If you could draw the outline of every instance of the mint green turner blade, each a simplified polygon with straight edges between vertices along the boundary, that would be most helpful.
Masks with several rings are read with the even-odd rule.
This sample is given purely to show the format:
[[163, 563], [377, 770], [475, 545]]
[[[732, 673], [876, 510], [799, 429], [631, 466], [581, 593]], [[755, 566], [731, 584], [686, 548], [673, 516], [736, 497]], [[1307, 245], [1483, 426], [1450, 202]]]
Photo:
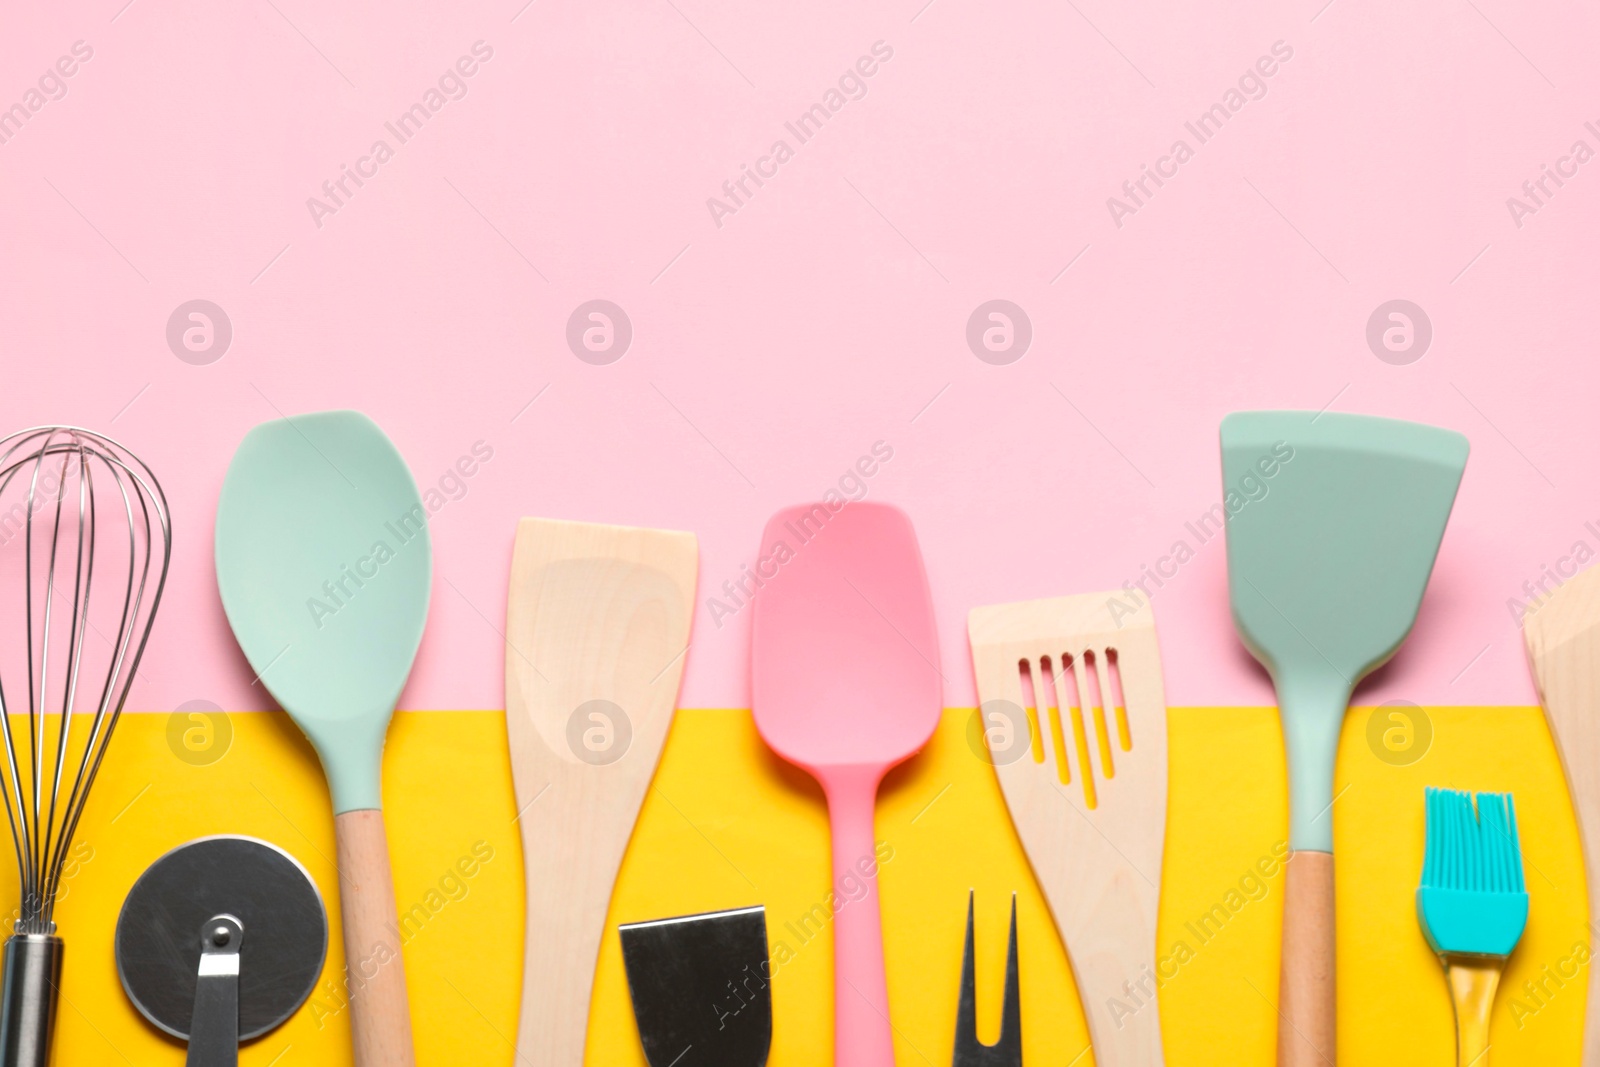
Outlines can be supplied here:
[[1286, 411], [1230, 413], [1221, 425], [1230, 596], [1234, 620], [1243, 642], [1270, 673], [1277, 691], [1289, 770], [1291, 863], [1287, 877], [1279, 1010], [1287, 1021], [1279, 1030], [1279, 1065], [1321, 1064], [1334, 1061], [1332, 805], [1334, 762], [1346, 708], [1356, 683], [1392, 656], [1413, 626], [1467, 459], [1468, 440], [1453, 431], [1402, 421], [1354, 415]]
[[431, 552], [424, 508], [405, 461], [375, 423], [356, 411], [333, 411], [268, 422], [251, 429], [241, 443], [224, 480], [216, 517], [215, 554], [219, 592], [233, 632], [260, 680], [311, 741], [323, 764], [333, 798], [346, 958], [352, 979], [352, 1030], [358, 1067], [413, 1064], [409, 1016], [380, 795], [381, 758], [388, 724], [419, 644], [427, 613], [431, 583]]

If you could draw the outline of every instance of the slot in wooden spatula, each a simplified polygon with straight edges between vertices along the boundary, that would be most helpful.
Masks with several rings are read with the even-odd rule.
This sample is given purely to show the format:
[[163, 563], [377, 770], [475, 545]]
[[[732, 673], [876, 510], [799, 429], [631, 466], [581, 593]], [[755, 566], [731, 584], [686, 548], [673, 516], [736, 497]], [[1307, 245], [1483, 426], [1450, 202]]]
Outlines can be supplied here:
[[[1590, 568], [1560, 587], [1549, 599], [1533, 608], [1523, 621], [1523, 633], [1538, 692], [1561, 758], [1580, 830], [1587, 878], [1590, 916], [1600, 915], [1600, 779], [1600, 568]], [[1582, 1063], [1600, 1063], [1600, 969], [1591, 964]]]
[[969, 629], [986, 743], [1013, 821], [1068, 952], [1090, 1032], [1095, 1062], [1102, 1067], [1159, 1067], [1164, 1062], [1155, 987], [1156, 933], [1168, 791], [1166, 706], [1152, 608], [1121, 593], [1101, 593], [976, 608], [969, 615]]
[[688, 533], [525, 518], [518, 526], [510, 583], [506, 639], [507, 724], [526, 871], [527, 911], [524, 982], [516, 1061], [534, 1067], [579, 1067], [583, 1063], [592, 983], [613, 884], [670, 726], [689, 638], [697, 571], [697, 539]]

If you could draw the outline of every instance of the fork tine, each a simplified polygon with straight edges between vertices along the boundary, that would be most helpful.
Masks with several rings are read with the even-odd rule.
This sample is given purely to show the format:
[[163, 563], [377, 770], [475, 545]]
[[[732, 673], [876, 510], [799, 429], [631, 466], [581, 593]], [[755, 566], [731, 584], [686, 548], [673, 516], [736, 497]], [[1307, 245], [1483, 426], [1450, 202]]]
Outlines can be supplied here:
[[1009, 939], [1001, 1032], [997, 1043], [988, 1050], [992, 1067], [1021, 1067], [1022, 1057], [1021, 1028], [1021, 1013], [1019, 987], [1016, 893], [1012, 894]]
[[969, 896], [961, 982], [960, 984], [954, 1050], [953, 1067], [982, 1067], [980, 1058], [982, 1046], [978, 1043], [976, 1033], [974, 933], [974, 891], [969, 890]]

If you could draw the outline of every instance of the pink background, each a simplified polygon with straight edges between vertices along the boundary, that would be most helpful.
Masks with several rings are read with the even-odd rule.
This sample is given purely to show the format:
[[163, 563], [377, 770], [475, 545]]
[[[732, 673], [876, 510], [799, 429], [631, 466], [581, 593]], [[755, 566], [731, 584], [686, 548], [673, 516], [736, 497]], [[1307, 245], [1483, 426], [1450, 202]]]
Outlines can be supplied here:
[[[357, 406], [387, 428], [426, 489], [480, 439], [495, 455], [433, 519], [437, 574], [430, 624], [404, 707], [501, 707], [504, 582], [516, 516], [538, 515], [690, 529], [701, 536], [701, 601], [681, 701], [692, 707], [747, 703], [748, 611], [714, 625], [704, 601], [754, 557], [764, 520], [777, 507], [819, 495], [880, 439], [895, 449], [868, 492], [909, 510], [921, 537], [939, 613], [949, 704], [974, 700], [964, 615], [975, 604], [1116, 587], [1156, 560], [1219, 495], [1217, 420], [1233, 408], [1292, 407], [1402, 416], [1463, 430], [1474, 452], [1416, 634], [1362, 698], [1490, 705], [1534, 699], [1507, 600], [1597, 525], [1593, 258], [1600, 211], [1600, 161], [1592, 161], [1518, 228], [1505, 202], [1580, 139], [1600, 150], [1594, 10], [1487, 0], [1187, 4], [899, 2], [748, 5], [711, 0], [427, 4], [112, 0], [9, 7], [0, 39], [0, 106], [11, 106], [79, 39], [94, 53], [0, 150], [0, 428], [75, 422], [119, 437], [162, 476], [176, 517], [175, 572], [134, 704], [152, 711], [203, 698], [233, 709], [265, 706], [227, 630], [210, 568], [213, 505], [229, 456], [250, 425], [283, 414]], [[1220, 538], [1157, 593], [1170, 703], [1272, 703], [1271, 689], [1232, 635]], [[1410, 366], [1380, 362], [1364, 340], [1368, 315], [1394, 297], [1416, 301], [1433, 321], [1433, 346]], [[968, 315], [995, 297], [1025, 308], [1035, 332], [1027, 354], [1008, 367], [981, 363], [964, 341]], [[625, 308], [635, 339], [618, 363], [589, 366], [566, 347], [568, 315], [594, 297]], [[199, 297], [225, 309], [235, 336], [221, 360], [199, 367], [175, 358], [164, 333], [174, 308]], [[405, 146], [384, 129], [480, 39], [494, 55]], [[1184, 130], [1280, 39], [1294, 54], [1208, 144]], [[784, 129], [879, 40], [894, 53], [807, 145]], [[1196, 155], [1119, 229], [1105, 201], [1182, 136]], [[781, 137], [796, 154], [719, 229], [705, 202]], [[381, 137], [396, 153], [319, 229], [305, 202]]]

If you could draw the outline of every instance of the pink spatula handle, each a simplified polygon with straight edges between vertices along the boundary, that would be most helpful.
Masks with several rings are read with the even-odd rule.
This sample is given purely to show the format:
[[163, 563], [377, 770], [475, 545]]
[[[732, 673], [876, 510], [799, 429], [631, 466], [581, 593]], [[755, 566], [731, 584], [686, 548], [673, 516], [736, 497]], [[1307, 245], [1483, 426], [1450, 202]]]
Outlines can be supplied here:
[[832, 768], [822, 777], [830, 812], [832, 843], [832, 885], [839, 906], [834, 922], [835, 984], [835, 1067], [895, 1067], [883, 954], [874, 817], [877, 790], [883, 769], [873, 768]]

